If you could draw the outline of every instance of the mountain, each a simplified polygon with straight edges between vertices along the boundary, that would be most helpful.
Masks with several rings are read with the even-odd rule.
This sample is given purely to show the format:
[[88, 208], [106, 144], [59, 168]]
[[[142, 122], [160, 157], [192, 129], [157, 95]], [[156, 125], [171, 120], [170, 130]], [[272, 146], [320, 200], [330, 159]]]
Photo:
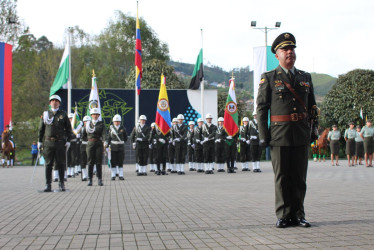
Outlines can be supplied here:
[[[323, 98], [329, 91], [338, 79], [327, 74], [320, 74], [315, 72], [311, 73], [315, 94], [318, 102], [322, 102]], [[204, 65], [204, 78], [207, 82], [213, 86], [217, 86], [217, 84], [224, 83], [227, 88], [228, 86], [228, 82], [231, 77], [232, 72], [228, 72], [217, 66], [210, 66]], [[253, 71], [250, 71], [249, 66], [247, 67], [234, 69], [233, 71], [235, 78], [236, 88], [248, 91], [253, 94]], [[184, 81], [189, 82], [194, 68], [194, 64], [182, 63], [173, 61], [169, 61], [168, 64], [174, 67], [176, 73], [184, 79]]]

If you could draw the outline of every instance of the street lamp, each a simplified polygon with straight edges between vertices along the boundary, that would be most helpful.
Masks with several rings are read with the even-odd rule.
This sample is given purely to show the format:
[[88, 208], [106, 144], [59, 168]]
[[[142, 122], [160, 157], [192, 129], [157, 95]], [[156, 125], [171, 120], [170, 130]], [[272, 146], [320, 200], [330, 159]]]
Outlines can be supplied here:
[[267, 47], [267, 32], [271, 30], [280, 28], [281, 24], [281, 22], [276, 22], [275, 24], [275, 28], [270, 28], [266, 26], [264, 27], [256, 27], [256, 21], [251, 21], [251, 27], [254, 29], [258, 29], [264, 32], [265, 34], [265, 47]]

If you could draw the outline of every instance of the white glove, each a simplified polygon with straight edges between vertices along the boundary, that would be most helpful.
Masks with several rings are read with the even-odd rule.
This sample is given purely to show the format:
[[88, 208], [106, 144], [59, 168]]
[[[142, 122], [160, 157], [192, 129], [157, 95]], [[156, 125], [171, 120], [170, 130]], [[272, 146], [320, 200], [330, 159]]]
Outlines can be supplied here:
[[251, 136], [250, 139], [255, 139], [253, 140], [257, 139], [257, 136]]
[[180, 138], [176, 138], [175, 137], [174, 142], [179, 142], [180, 140]]
[[175, 141], [172, 142], [173, 146], [175, 146]]
[[70, 142], [66, 142], [65, 145], [67, 151], [70, 147]]
[[133, 143], [132, 146], [134, 150], [136, 147], [136, 143]]
[[149, 147], [149, 149], [152, 149], [152, 144], [150, 144]]
[[190, 143], [189, 141], [187, 145], [191, 145], [191, 141]]
[[246, 142], [246, 139], [245, 138], [241, 138], [242, 141], [245, 142]]
[[138, 141], [142, 141], [144, 139], [140, 138], [135, 139]]
[[42, 142], [38, 142], [37, 146], [39, 150], [40, 149], [43, 147], [43, 143]]
[[226, 139], [231, 140], [232, 138], [232, 136], [227, 136]]
[[198, 139], [196, 139], [197, 144], [198, 143], [200, 143], [202, 142]]
[[77, 134], [76, 137], [79, 138], [82, 136], [79, 134]]
[[204, 142], [207, 142], [209, 140], [206, 136], [204, 139]]
[[220, 143], [220, 139], [216, 139], [215, 142], [216, 143]]
[[250, 144], [250, 140], [248, 140], [245, 142], [249, 145]]
[[164, 144], [165, 142], [165, 140], [161, 138], [157, 140], [160, 140], [158, 141]]
[[157, 143], [157, 139], [153, 139], [153, 144], [156, 144]]
[[191, 146], [194, 150], [195, 148], [195, 144], [192, 144]]

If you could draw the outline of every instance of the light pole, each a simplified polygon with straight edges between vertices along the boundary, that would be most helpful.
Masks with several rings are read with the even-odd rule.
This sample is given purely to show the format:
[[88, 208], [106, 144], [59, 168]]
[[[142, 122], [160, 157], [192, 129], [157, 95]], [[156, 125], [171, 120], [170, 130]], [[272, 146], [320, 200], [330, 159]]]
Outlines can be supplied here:
[[258, 29], [264, 32], [265, 34], [265, 49], [267, 46], [267, 35], [268, 31], [280, 28], [281, 24], [281, 22], [277, 22], [276, 21], [275, 26], [274, 28], [270, 28], [266, 26], [264, 27], [256, 27], [256, 21], [251, 21], [251, 27], [254, 29]]

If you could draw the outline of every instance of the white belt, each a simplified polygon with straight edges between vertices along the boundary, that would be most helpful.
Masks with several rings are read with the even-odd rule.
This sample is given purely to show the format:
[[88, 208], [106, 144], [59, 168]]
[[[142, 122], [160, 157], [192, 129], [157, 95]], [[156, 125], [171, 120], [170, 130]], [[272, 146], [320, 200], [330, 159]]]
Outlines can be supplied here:
[[124, 141], [111, 141], [111, 144], [124, 144]]
[[82, 144], [88, 144], [88, 141], [82, 141]]
[[76, 139], [71, 139], [70, 142], [76, 142], [78, 140]]

